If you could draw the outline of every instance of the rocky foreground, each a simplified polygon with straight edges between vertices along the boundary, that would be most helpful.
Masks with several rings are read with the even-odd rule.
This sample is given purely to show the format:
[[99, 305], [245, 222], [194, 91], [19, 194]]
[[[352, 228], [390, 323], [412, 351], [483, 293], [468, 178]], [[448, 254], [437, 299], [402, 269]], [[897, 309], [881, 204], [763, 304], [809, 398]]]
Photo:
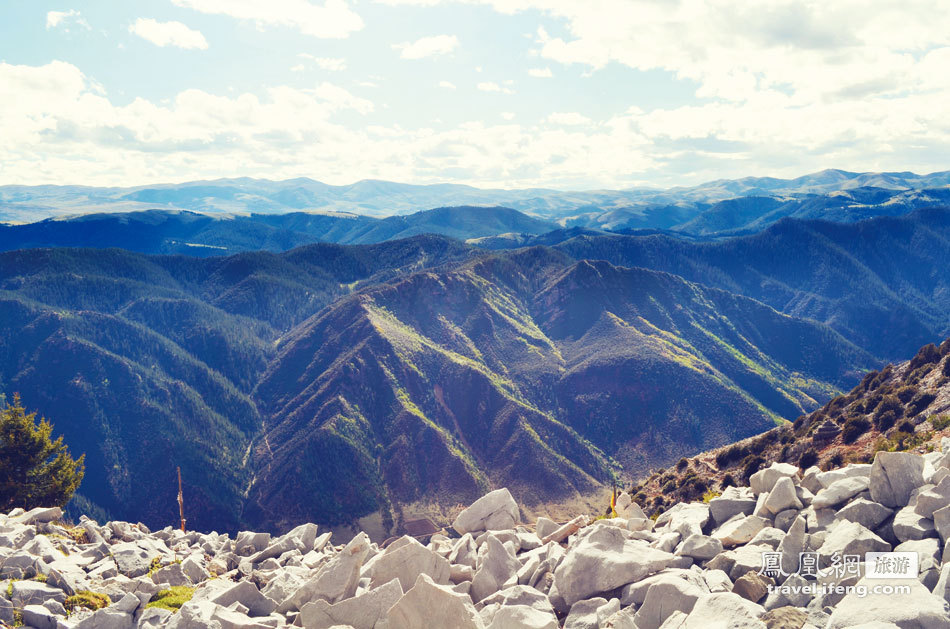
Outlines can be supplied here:
[[[452, 525], [460, 537], [435, 534], [425, 544], [406, 536], [380, 547], [361, 533], [345, 545], [333, 546], [330, 535], [307, 523], [276, 539], [267, 533], [240, 532], [236, 537], [166, 529], [152, 533], [141, 525], [114, 521], [102, 526], [85, 518], [74, 527], [58, 524], [60, 509], [15, 510], [0, 520], [0, 624], [82, 629], [175, 628], [265, 629], [290, 625], [313, 629], [534, 629], [823, 628], [950, 627], [950, 557], [943, 563], [950, 526], [950, 439], [940, 452], [925, 454], [879, 452], [872, 463], [823, 472], [779, 463], [752, 475], [750, 488], [731, 488], [707, 503], [679, 503], [652, 521], [623, 493], [617, 505], [620, 517], [589, 522], [585, 515], [562, 525], [543, 518], [532, 527], [519, 525], [519, 510], [507, 489], [492, 491], [462, 512]], [[867, 577], [864, 552], [917, 552], [918, 578], [883, 580]], [[869, 590], [881, 583], [908, 587], [900, 595]], [[817, 565], [806, 565], [805, 557], [817, 558]]]

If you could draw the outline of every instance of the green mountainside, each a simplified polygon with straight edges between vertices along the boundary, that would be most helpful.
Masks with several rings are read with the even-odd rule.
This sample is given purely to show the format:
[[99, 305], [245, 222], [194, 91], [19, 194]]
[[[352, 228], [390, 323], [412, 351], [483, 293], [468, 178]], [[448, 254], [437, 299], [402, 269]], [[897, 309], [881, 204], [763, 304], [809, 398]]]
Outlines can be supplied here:
[[809, 412], [858, 381], [860, 374], [947, 326], [946, 286], [948, 212], [929, 211], [848, 225], [786, 220], [759, 234], [715, 243], [695, 242], [659, 235], [548, 234], [550, 245], [489, 252], [446, 237], [420, 236], [371, 245], [313, 244], [282, 253], [250, 252], [225, 257], [155, 256], [114, 249], [24, 249], [0, 254], [0, 392], [20, 392], [26, 405], [51, 419], [75, 453], [86, 452], [87, 475], [77, 505], [163, 527], [175, 512], [174, 467], [182, 466], [191, 525], [228, 531], [247, 526], [278, 530], [303, 520], [339, 525], [379, 510], [392, 523], [406, 504], [452, 505], [470, 500], [489, 487], [506, 485], [524, 505], [575, 500], [619, 476], [633, 476], [693, 453], [748, 437]]

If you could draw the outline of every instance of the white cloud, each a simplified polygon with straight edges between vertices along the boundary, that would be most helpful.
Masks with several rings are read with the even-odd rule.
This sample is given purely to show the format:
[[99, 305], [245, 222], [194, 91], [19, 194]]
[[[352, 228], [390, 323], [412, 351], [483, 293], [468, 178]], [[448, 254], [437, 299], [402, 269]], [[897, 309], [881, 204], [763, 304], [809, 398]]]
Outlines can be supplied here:
[[344, 71], [347, 66], [346, 60], [342, 58], [319, 57], [306, 53], [302, 53], [298, 56], [309, 60], [314, 63], [317, 67], [327, 71], [337, 72]]
[[459, 41], [457, 37], [453, 35], [439, 35], [420, 38], [414, 42], [409, 42], [392, 45], [393, 49], [401, 51], [401, 57], [405, 59], [419, 59], [432, 56], [438, 56], [451, 53], [459, 45]]
[[513, 120], [516, 116], [516, 114], [512, 112], [502, 112], [500, 115], [504, 120], [509, 121]]
[[478, 90], [488, 92], [494, 92], [507, 94], [511, 94], [515, 93], [510, 89], [502, 86], [495, 82], [479, 82], [476, 86]]
[[49, 11], [46, 15], [46, 28], [47, 30], [59, 27], [62, 24], [68, 32], [68, 24], [71, 22], [91, 31], [91, 27], [85, 19], [81, 17], [80, 11], [73, 9], [66, 11]]
[[590, 124], [591, 120], [587, 117], [577, 112], [556, 112], [551, 114], [547, 117], [547, 121], [553, 124], [569, 126], [584, 125]]
[[[329, 82], [304, 90], [280, 85], [255, 93], [184, 90], [164, 102], [139, 98], [120, 104], [71, 64], [57, 61], [40, 67], [0, 64], [0, 183], [76, 183], [116, 185], [235, 176], [282, 178], [312, 176], [331, 183], [348, 183], [364, 177], [428, 183], [447, 180], [485, 186], [622, 187], [648, 181], [656, 185], [692, 183], [710, 179], [758, 174], [793, 176], [827, 167], [845, 167], [852, 170], [898, 170], [931, 171], [945, 169], [950, 137], [950, 122], [945, 115], [950, 96], [950, 80], [942, 70], [950, 60], [950, 45], [921, 52], [906, 66], [908, 91], [897, 95], [871, 87], [863, 96], [808, 100], [794, 90], [763, 89], [757, 84], [740, 102], [717, 96], [685, 106], [644, 110], [634, 107], [620, 113], [583, 122], [584, 112], [561, 112], [539, 121], [520, 113], [509, 121], [502, 110], [477, 111], [478, 120], [433, 128], [381, 123], [372, 113], [384, 108]], [[343, 122], [355, 115], [366, 116], [357, 124]]]
[[549, 66], [544, 68], [531, 68], [528, 70], [528, 74], [533, 77], [538, 78], [552, 78], [553, 74]]
[[238, 19], [255, 21], [259, 27], [278, 26], [294, 28], [307, 35], [322, 38], [344, 38], [363, 28], [363, 22], [359, 15], [352, 11], [345, 0], [327, 0], [321, 5], [308, 0], [171, 0], [175, 5], [192, 9], [209, 14], [222, 14]]
[[208, 48], [208, 43], [201, 32], [190, 28], [184, 24], [176, 21], [162, 22], [149, 18], [138, 18], [129, 28], [130, 32], [160, 47], [170, 46], [185, 49], [193, 49], [204, 50]]
[[448, 81], [443, 80], [438, 83], [438, 87], [446, 89], [456, 90], [456, 85]]

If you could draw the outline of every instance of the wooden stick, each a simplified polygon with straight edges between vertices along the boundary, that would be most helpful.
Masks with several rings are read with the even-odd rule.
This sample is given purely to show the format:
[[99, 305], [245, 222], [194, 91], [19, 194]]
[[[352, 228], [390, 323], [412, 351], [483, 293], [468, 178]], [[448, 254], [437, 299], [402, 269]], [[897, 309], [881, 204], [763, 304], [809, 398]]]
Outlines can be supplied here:
[[580, 515], [562, 526], [541, 540], [543, 545], [553, 541], [559, 543], [588, 524], [588, 519], [586, 515]]
[[177, 468], [178, 482], [178, 487], [179, 491], [177, 500], [178, 500], [180, 516], [180, 527], [182, 532], [185, 532], [186, 528], [186, 520], [184, 516], [183, 507], [183, 498], [182, 487], [181, 474], [180, 467]]

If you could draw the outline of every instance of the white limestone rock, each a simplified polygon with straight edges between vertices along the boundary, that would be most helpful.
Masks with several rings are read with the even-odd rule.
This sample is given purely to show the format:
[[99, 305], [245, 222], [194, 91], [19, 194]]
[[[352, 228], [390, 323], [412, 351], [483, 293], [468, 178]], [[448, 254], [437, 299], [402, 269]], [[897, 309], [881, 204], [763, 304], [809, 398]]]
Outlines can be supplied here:
[[855, 476], [853, 477], [845, 477], [835, 481], [817, 493], [812, 501], [812, 506], [816, 509], [822, 509], [834, 507], [846, 502], [855, 496], [868, 489], [870, 482], [869, 478], [865, 476]]
[[393, 579], [398, 579], [404, 591], [408, 591], [413, 585], [421, 574], [426, 574], [439, 584], [448, 584], [450, 579], [450, 566], [448, 561], [437, 553], [427, 548], [411, 537], [403, 537], [399, 546], [395, 543], [386, 549], [381, 556], [377, 557], [372, 564], [370, 587], [374, 588], [379, 587]]
[[751, 515], [756, 505], [756, 499], [748, 488], [727, 487], [721, 495], [709, 501], [710, 516], [717, 525], [721, 525], [738, 514]]
[[899, 541], [904, 542], [911, 540], [920, 540], [925, 538], [938, 536], [933, 520], [923, 516], [917, 513], [914, 506], [907, 506], [897, 512], [894, 517], [893, 524], [893, 530], [894, 534]]
[[828, 533], [818, 551], [820, 557], [829, 562], [832, 555], [837, 552], [841, 555], [863, 555], [867, 552], [886, 552], [891, 550], [891, 545], [866, 528], [855, 522], [841, 521]]
[[757, 533], [770, 524], [767, 519], [753, 515], [748, 516], [737, 516], [723, 524], [711, 533], [712, 537], [719, 540], [727, 549], [751, 541]]
[[348, 543], [346, 547], [320, 568], [315, 576], [295, 591], [293, 595], [280, 604], [279, 611], [299, 610], [305, 603], [318, 599], [322, 599], [332, 603], [352, 597], [355, 593], [359, 580], [361, 567], [369, 551], [369, 537], [361, 532]]
[[769, 492], [764, 504], [764, 508], [773, 516], [787, 509], [803, 509], [803, 504], [799, 499], [796, 492], [796, 488], [790, 477], [781, 477], [775, 481], [773, 487]]
[[674, 555], [691, 557], [695, 560], [707, 560], [714, 557], [723, 551], [723, 543], [718, 539], [713, 537], [700, 534], [693, 534], [681, 542], [675, 551]]
[[[942, 629], [950, 628], [950, 603], [943, 599], [930, 593], [919, 581], [912, 579], [902, 579], [888, 580], [863, 578], [856, 586], [867, 588], [867, 596], [861, 596], [856, 592], [847, 595], [835, 606], [827, 623], [826, 629], [841, 629], [857, 627], [864, 623], [877, 622], [892, 623], [903, 628]], [[884, 593], [875, 593], [873, 587], [884, 586], [908, 586], [911, 590], [910, 594]]]
[[378, 623], [385, 619], [389, 610], [403, 595], [403, 590], [398, 579], [393, 579], [387, 583], [357, 596], [332, 604], [322, 599], [304, 604], [299, 616], [303, 629], [328, 629], [336, 625], [345, 625], [358, 629], [374, 629]]
[[484, 598], [500, 590], [513, 585], [517, 585], [517, 576], [520, 565], [514, 553], [494, 535], [490, 534], [486, 540], [484, 554], [479, 550], [480, 560], [479, 565], [472, 580], [471, 594], [473, 601], [478, 602]]
[[881, 451], [876, 453], [869, 477], [870, 481], [869, 487], [872, 500], [888, 507], [902, 508], [907, 505], [913, 491], [924, 484], [923, 472], [924, 462], [920, 456], [905, 452], [887, 452]]
[[470, 629], [485, 629], [484, 623], [467, 595], [454, 592], [448, 587], [436, 584], [426, 574], [421, 574], [412, 588], [389, 609], [386, 618], [386, 629], [417, 629], [425, 627], [435, 628]]
[[636, 613], [635, 620], [638, 629], [658, 629], [674, 611], [680, 611], [688, 614], [700, 598], [707, 595], [702, 589], [686, 580], [673, 577], [667, 577], [651, 585], [646, 594], [643, 604]]
[[625, 531], [614, 527], [600, 527], [573, 544], [555, 571], [555, 581], [560, 595], [569, 606], [576, 602], [639, 580], [666, 567], [676, 559], [672, 554], [651, 548], [643, 542], [627, 539]]
[[488, 493], [477, 500], [457, 516], [452, 526], [458, 533], [513, 529], [520, 519], [518, 505], [506, 487]]
[[758, 495], [772, 490], [778, 480], [783, 477], [797, 480], [799, 468], [791, 464], [775, 462], [768, 467], [753, 474], [750, 478], [750, 487], [753, 494]]

